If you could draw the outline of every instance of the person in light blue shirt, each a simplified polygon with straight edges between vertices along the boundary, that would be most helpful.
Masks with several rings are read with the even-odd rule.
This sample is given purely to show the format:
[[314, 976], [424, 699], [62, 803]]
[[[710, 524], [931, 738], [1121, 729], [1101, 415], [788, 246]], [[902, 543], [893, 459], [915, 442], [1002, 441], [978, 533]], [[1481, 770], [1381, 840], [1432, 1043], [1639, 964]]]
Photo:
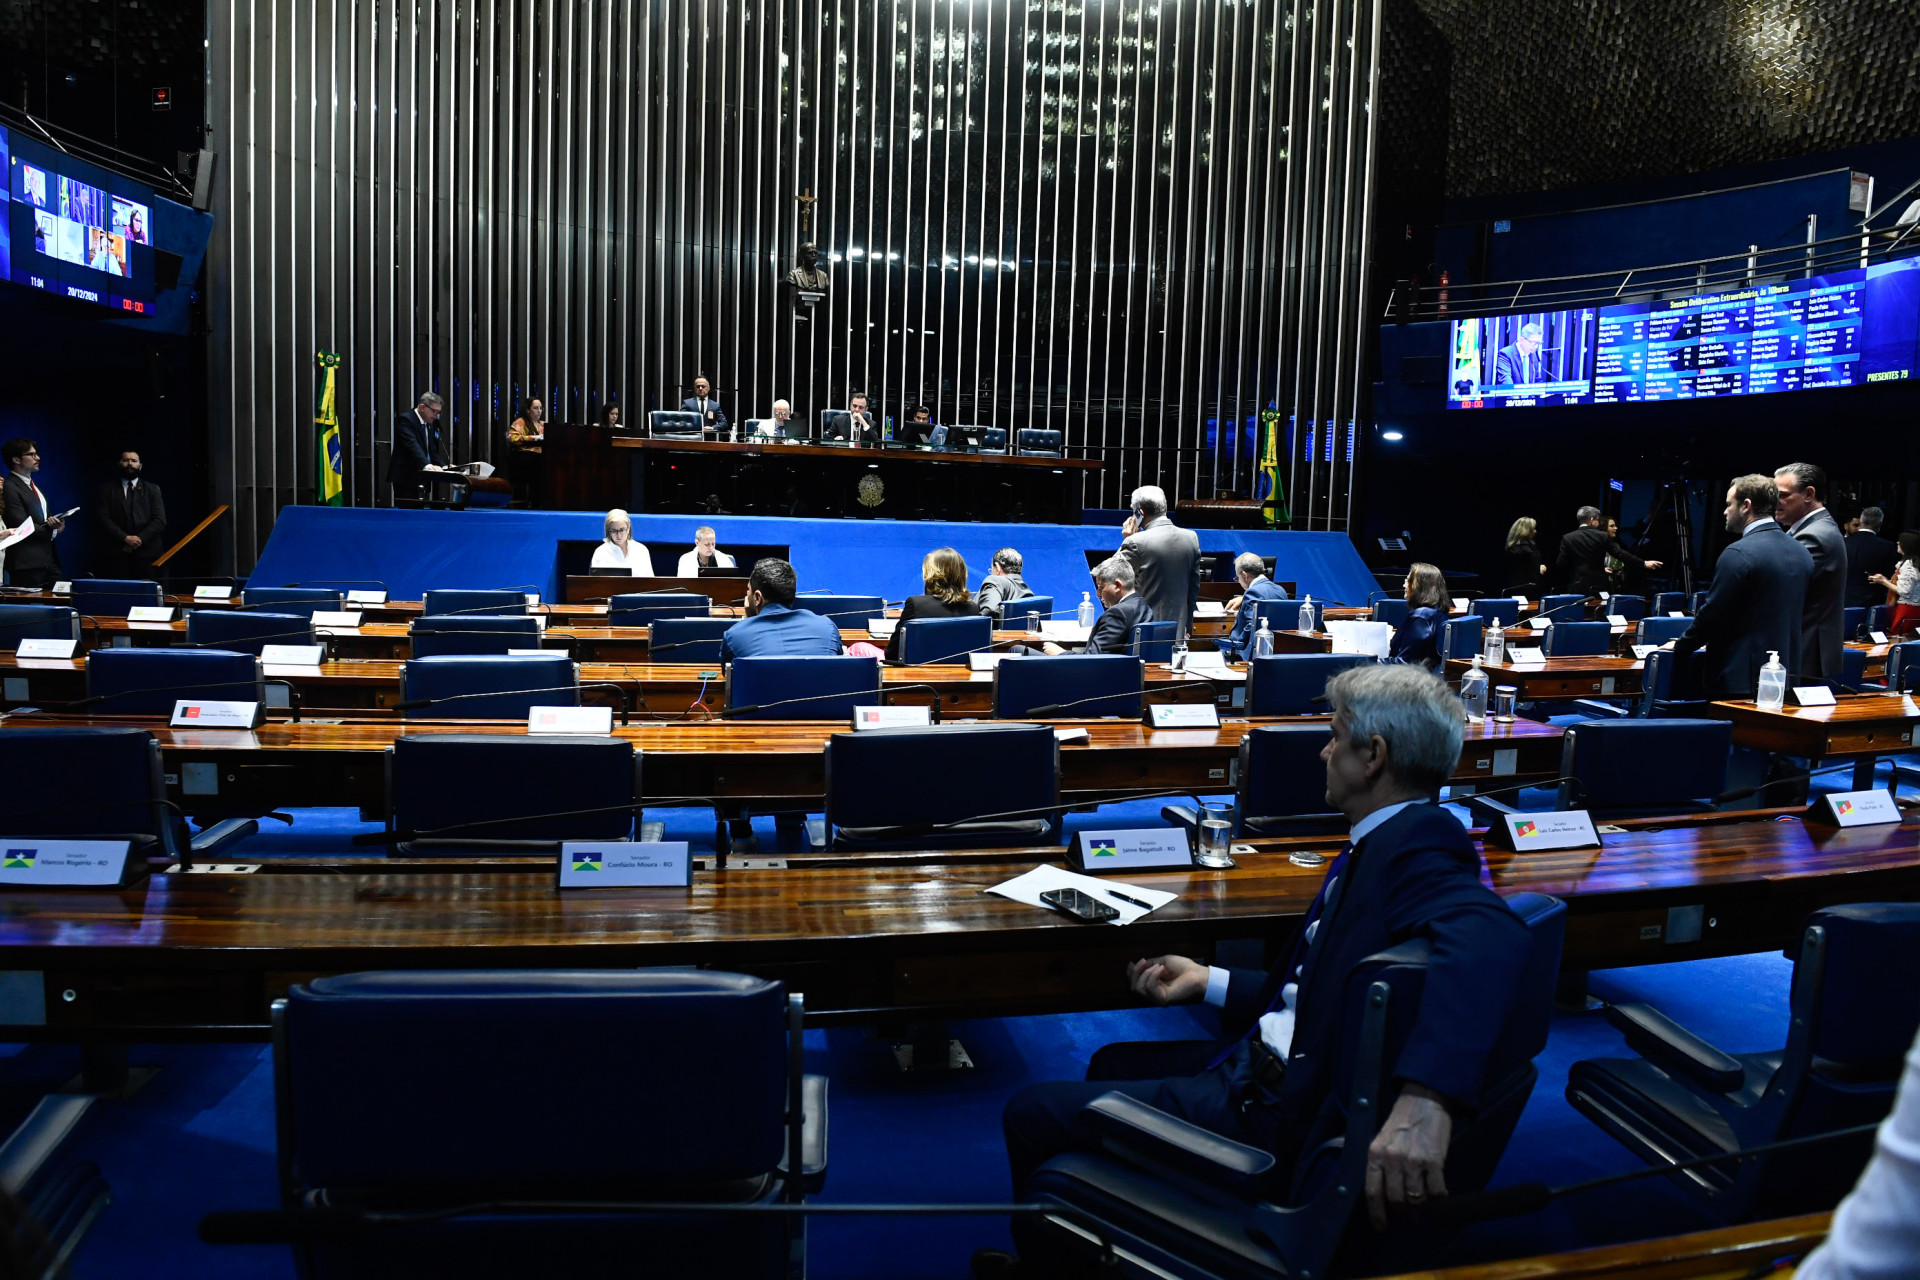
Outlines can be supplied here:
[[746, 618], [729, 628], [722, 637], [721, 658], [724, 663], [740, 657], [775, 656], [837, 656], [844, 652], [839, 629], [832, 620], [821, 615], [792, 607], [797, 594], [797, 576], [789, 561], [765, 557], [754, 564], [745, 595]]
[[[1264, 559], [1256, 553], [1246, 552], [1235, 558], [1236, 577], [1244, 594], [1227, 607], [1237, 613], [1233, 626], [1221, 649], [1231, 658], [1238, 659], [1247, 656], [1257, 627], [1254, 617], [1255, 610], [1248, 609], [1247, 605], [1263, 601], [1286, 601], [1292, 599], [1285, 588], [1267, 576]], [[1270, 621], [1269, 630], [1278, 628]]]

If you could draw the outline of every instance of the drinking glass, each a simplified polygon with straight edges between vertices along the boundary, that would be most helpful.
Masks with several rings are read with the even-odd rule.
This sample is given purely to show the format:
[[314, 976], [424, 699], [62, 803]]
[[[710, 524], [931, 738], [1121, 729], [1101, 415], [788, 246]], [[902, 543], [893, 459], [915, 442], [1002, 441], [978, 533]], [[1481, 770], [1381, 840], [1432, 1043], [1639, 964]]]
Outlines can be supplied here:
[[1228, 803], [1203, 803], [1200, 809], [1196, 840], [1195, 862], [1200, 866], [1215, 869], [1227, 869], [1236, 866], [1229, 853], [1233, 826], [1233, 806]]
[[1501, 723], [1513, 723], [1518, 687], [1509, 685], [1495, 686], [1492, 720]]

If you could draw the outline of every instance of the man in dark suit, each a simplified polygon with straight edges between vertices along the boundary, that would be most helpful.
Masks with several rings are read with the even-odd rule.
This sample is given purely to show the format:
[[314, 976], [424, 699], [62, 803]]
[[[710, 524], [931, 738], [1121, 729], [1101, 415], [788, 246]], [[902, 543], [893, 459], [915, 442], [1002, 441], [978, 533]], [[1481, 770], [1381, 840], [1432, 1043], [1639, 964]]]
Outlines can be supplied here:
[[1578, 527], [1560, 539], [1556, 568], [1569, 590], [1590, 596], [1607, 589], [1605, 561], [1610, 554], [1625, 563], [1638, 564], [1648, 571], [1662, 567], [1663, 561], [1643, 560], [1622, 546], [1602, 525], [1602, 515], [1599, 509], [1590, 505], [1579, 508], [1576, 514]]
[[1549, 356], [1542, 351], [1543, 329], [1537, 322], [1527, 322], [1521, 326], [1515, 342], [1496, 351], [1494, 385], [1526, 384], [1553, 381], [1554, 375]]
[[119, 457], [119, 477], [102, 484], [96, 494], [94, 515], [104, 543], [98, 555], [106, 577], [144, 579], [163, 548], [162, 538], [167, 525], [163, 496], [159, 488], [143, 478], [141, 457], [135, 450], [123, 450]]
[[[1811, 553], [1814, 569], [1806, 590], [1801, 630], [1800, 665], [1788, 669], [1804, 677], [1841, 677], [1847, 560], [1844, 536], [1836, 520], [1824, 504], [1828, 480], [1823, 468], [1807, 463], [1795, 463], [1779, 468], [1774, 474], [1778, 495], [1775, 520]], [[1810, 678], [1789, 683], [1811, 683]]]
[[1287, 601], [1292, 599], [1286, 589], [1267, 576], [1263, 557], [1249, 551], [1235, 558], [1236, 577], [1242, 589], [1242, 596], [1228, 605], [1237, 614], [1228, 637], [1219, 647], [1231, 657], [1244, 657], [1249, 653], [1253, 637], [1258, 632], [1252, 615], [1256, 612], [1246, 606], [1262, 601]]
[[[1105, 609], [1092, 628], [1084, 653], [1089, 654], [1125, 654], [1130, 652], [1135, 630], [1140, 624], [1156, 620], [1149, 604], [1135, 589], [1137, 580], [1132, 564], [1115, 555], [1095, 566], [1091, 571], [1096, 593]], [[1054, 642], [1046, 642], [1040, 647], [1048, 654], [1059, 657], [1068, 651]]]
[[840, 631], [834, 621], [819, 614], [792, 607], [797, 594], [797, 576], [789, 561], [764, 557], [755, 563], [744, 598], [746, 616], [722, 635], [721, 656], [723, 664], [741, 656], [835, 656], [844, 652]]
[[[1524, 924], [1481, 882], [1481, 859], [1461, 823], [1432, 801], [1459, 759], [1464, 718], [1459, 701], [1440, 681], [1417, 667], [1378, 665], [1345, 670], [1327, 685], [1334, 720], [1326, 760], [1326, 799], [1351, 822], [1351, 844], [1331, 865], [1289, 960], [1271, 972], [1219, 969], [1171, 954], [1133, 962], [1128, 976], [1135, 993], [1154, 1004], [1207, 1003], [1221, 1009], [1224, 1040], [1111, 1044], [1094, 1055], [1085, 1082], [1029, 1085], [1010, 1101], [1002, 1119], [1017, 1199], [1034, 1169], [1057, 1153], [1100, 1147], [1078, 1118], [1086, 1103], [1113, 1089], [1277, 1158], [1283, 1183], [1302, 1155], [1343, 1130], [1346, 1082], [1335, 1077], [1345, 976], [1365, 956], [1418, 937], [1431, 940], [1433, 957], [1415, 1020], [1396, 1066], [1397, 1099], [1369, 1152], [1366, 1191], [1371, 1216], [1383, 1223], [1387, 1207], [1418, 1205], [1445, 1194], [1442, 1172], [1456, 1117], [1478, 1106], [1492, 1055], [1514, 1003], [1531, 944]], [[976, 1275], [994, 1270], [976, 1254]]]
[[0, 446], [0, 452], [9, 470], [0, 491], [5, 499], [0, 504], [0, 522], [10, 531], [32, 519], [35, 532], [5, 552], [5, 564], [12, 585], [27, 588], [45, 588], [57, 581], [60, 565], [54, 542], [65, 523], [53, 514], [35, 480], [41, 459], [35, 441], [18, 437]]
[[710, 380], [704, 377], [696, 377], [694, 384], [694, 396], [683, 400], [682, 411], [699, 414], [703, 429], [718, 432], [727, 430], [728, 419], [719, 401], [714, 397]]
[[396, 499], [420, 499], [426, 495], [426, 472], [447, 467], [447, 458], [441, 433], [437, 425], [445, 402], [433, 392], [422, 392], [414, 410], [399, 417], [396, 421], [388, 477]]
[[1169, 516], [1166, 494], [1159, 486], [1143, 486], [1132, 492], [1132, 513], [1123, 526], [1123, 540], [1118, 555], [1134, 567], [1139, 590], [1157, 621], [1178, 621], [1182, 638], [1190, 632], [1194, 605], [1197, 600], [1201, 567], [1201, 550], [1198, 535], [1175, 525]]
[[1867, 607], [1886, 602], [1886, 590], [1870, 581], [1870, 576], [1876, 573], [1892, 579], [1896, 565], [1896, 549], [1893, 543], [1880, 536], [1879, 531], [1884, 523], [1884, 512], [1879, 506], [1863, 508], [1859, 517], [1859, 530], [1846, 536], [1847, 570], [1845, 603], [1847, 607]]
[[1736, 478], [1728, 490], [1725, 516], [1726, 530], [1737, 539], [1721, 551], [1709, 589], [1686, 633], [1674, 642], [1677, 651], [1688, 652], [1706, 647], [1699, 664], [1700, 682], [1706, 697], [1715, 700], [1740, 700], [1754, 697], [1759, 673], [1770, 651], [1777, 651], [1788, 672], [1799, 672], [1801, 629], [1807, 585], [1813, 574], [1812, 555], [1774, 520], [1779, 493], [1773, 478], [1755, 474]]

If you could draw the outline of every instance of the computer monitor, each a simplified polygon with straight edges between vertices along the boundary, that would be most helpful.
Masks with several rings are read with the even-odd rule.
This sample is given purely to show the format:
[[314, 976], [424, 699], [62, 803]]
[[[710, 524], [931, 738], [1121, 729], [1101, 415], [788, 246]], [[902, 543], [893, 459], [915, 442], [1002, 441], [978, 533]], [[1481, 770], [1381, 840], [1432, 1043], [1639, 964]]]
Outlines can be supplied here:
[[719, 577], [736, 578], [748, 576], [749, 571], [745, 568], [734, 566], [698, 566], [696, 571], [699, 578], [715, 578]]
[[944, 426], [934, 426], [929, 434], [927, 443], [930, 447], [943, 449], [947, 447], [948, 437], [948, 428]]
[[700, 436], [704, 434], [704, 426], [699, 413], [680, 411], [653, 411], [650, 415], [651, 434], [655, 436]]

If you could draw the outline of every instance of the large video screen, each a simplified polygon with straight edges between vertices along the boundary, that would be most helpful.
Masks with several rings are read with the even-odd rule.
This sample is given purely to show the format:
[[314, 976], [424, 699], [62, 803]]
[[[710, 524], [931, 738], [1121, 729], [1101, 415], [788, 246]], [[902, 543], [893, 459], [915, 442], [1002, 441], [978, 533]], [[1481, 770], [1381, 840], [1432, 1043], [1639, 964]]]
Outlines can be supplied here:
[[154, 305], [152, 190], [0, 129], [0, 153], [8, 173], [0, 229], [0, 276], [15, 283], [134, 314], [152, 314]]
[[[1830, 274], [1718, 293], [1627, 303], [1593, 310], [1531, 313], [1453, 322], [1449, 408], [1680, 400], [1840, 386], [1912, 377], [1920, 356], [1920, 257]], [[1590, 345], [1573, 349], [1584, 333]]]

